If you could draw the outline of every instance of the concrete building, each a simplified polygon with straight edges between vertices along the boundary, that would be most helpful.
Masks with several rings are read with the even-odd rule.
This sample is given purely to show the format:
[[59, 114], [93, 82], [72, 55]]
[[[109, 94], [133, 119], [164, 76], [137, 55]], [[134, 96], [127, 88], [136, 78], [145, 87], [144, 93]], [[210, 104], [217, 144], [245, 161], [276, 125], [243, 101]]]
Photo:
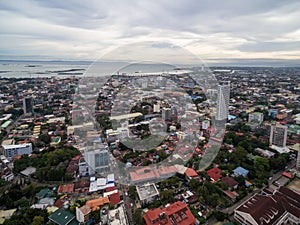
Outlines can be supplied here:
[[32, 114], [33, 112], [33, 102], [32, 97], [27, 97], [23, 98], [23, 106], [24, 114]]
[[250, 123], [254, 123], [261, 124], [263, 121], [264, 117], [263, 113], [257, 112], [253, 112], [255, 113], [250, 113], [248, 116], [248, 122]]
[[85, 205], [81, 207], [76, 207], [76, 217], [77, 221], [81, 223], [85, 223], [89, 221], [89, 215], [91, 211], [91, 210], [90, 206], [86, 205]]
[[216, 122], [226, 122], [228, 116], [228, 112], [230, 96], [230, 82], [225, 83], [220, 85], [218, 85], [217, 100], [217, 105], [216, 118]]
[[210, 121], [209, 120], [206, 120], [202, 121], [202, 129], [206, 130], [206, 129], [210, 127]]
[[169, 108], [163, 108], [162, 111], [162, 119], [166, 121], [170, 121], [171, 119], [171, 109]]
[[153, 183], [148, 183], [141, 186], [136, 186], [136, 189], [138, 194], [139, 200], [142, 206], [143, 205], [148, 204], [158, 199], [159, 197], [159, 191], [157, 189], [156, 185]]
[[160, 112], [160, 103], [159, 102], [155, 104], [154, 104], [153, 108], [153, 112], [156, 113]]
[[278, 124], [273, 124], [275, 125], [271, 125], [270, 130], [270, 135], [269, 142], [270, 146], [273, 145], [277, 146], [278, 147], [284, 148], [286, 147], [287, 135], [287, 126], [282, 125]]
[[26, 143], [26, 144], [8, 145], [3, 145], [2, 148], [3, 146], [4, 155], [9, 158], [16, 156], [25, 155], [23, 154], [28, 154], [28, 155], [32, 153], [32, 144], [30, 143]]
[[89, 175], [92, 175], [96, 173], [96, 172], [100, 174], [103, 173], [107, 172], [109, 169], [109, 153], [107, 149], [101, 144], [98, 148], [90, 150], [86, 150], [84, 153], [85, 160], [88, 165], [88, 169]]
[[300, 173], [300, 148], [298, 147], [297, 157], [296, 166], [297, 169]]

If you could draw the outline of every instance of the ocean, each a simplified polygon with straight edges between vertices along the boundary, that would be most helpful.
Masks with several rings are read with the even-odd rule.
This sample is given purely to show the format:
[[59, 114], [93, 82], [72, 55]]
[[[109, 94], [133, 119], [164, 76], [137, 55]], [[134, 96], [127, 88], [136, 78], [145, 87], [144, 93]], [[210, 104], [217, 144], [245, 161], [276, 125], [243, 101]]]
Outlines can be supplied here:
[[0, 60], [0, 77], [5, 78], [25, 78], [48, 77], [53, 77], [60, 76], [58, 77], [77, 76], [103, 76], [110, 75], [118, 73], [120, 74], [125, 73], [134, 73], [139, 72], [143, 73], [152, 72], [167, 72], [177, 68], [175, 65], [172, 65], [153, 62], [155, 63], [137, 63], [115, 62], [98, 62], [76, 61], [20, 61]]

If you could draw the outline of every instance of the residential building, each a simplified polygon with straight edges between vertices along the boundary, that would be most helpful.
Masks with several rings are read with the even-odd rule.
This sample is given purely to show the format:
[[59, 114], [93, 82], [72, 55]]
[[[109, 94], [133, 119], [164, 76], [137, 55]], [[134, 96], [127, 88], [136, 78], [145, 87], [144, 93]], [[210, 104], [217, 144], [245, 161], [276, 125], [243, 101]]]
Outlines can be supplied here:
[[238, 186], [238, 182], [233, 179], [232, 177], [228, 176], [225, 177], [220, 180], [230, 189], [228, 190], [236, 189]]
[[297, 157], [296, 166], [297, 170], [300, 171], [300, 148], [298, 147]]
[[210, 127], [210, 121], [209, 120], [205, 120], [203, 121], [202, 122], [202, 129], [205, 130]]
[[162, 111], [162, 119], [166, 121], [170, 121], [171, 119], [171, 109], [169, 108], [163, 108]]
[[230, 82], [226, 82], [226, 83], [219, 85], [218, 84], [217, 99], [216, 123], [221, 122], [226, 122], [228, 116], [228, 112], [230, 95]]
[[159, 208], [148, 210], [143, 217], [146, 224], [147, 225], [160, 225], [158, 224], [171, 225], [175, 224], [178, 225], [194, 225], [196, 221], [195, 217], [193, 215], [187, 205], [179, 201], [178, 201], [164, 208]]
[[90, 215], [91, 210], [90, 206], [86, 205], [85, 205], [81, 207], [76, 207], [76, 217], [77, 221], [81, 223], [85, 223], [88, 222], [89, 218], [89, 213]]
[[275, 125], [271, 125], [270, 129], [270, 133], [269, 144], [284, 148], [286, 147], [287, 135], [287, 126], [282, 125], [278, 124], [273, 124]]
[[9, 158], [11, 158], [15, 156], [20, 156], [25, 154], [29, 154], [28, 155], [32, 153], [32, 144], [30, 143], [24, 143], [26, 144], [9, 145], [2, 145], [4, 151], [4, 155]]
[[245, 225], [268, 225], [299, 224], [300, 222], [300, 194], [293, 191], [285, 187], [282, 186], [271, 195], [266, 195], [256, 194], [234, 210], [234, 219], [238, 222]]
[[237, 167], [237, 168], [233, 170], [235, 176], [241, 176], [246, 177], [248, 174], [250, 172], [242, 167]]
[[256, 123], [261, 124], [263, 121], [264, 117], [263, 113], [257, 112], [253, 112], [255, 113], [250, 113], [248, 116], [248, 122], [251, 123]]
[[216, 167], [215, 167], [211, 169], [206, 172], [209, 177], [210, 177], [213, 182], [217, 182], [222, 176], [222, 170]]
[[23, 106], [24, 114], [32, 114], [33, 112], [33, 101], [32, 97], [27, 97], [23, 98]]

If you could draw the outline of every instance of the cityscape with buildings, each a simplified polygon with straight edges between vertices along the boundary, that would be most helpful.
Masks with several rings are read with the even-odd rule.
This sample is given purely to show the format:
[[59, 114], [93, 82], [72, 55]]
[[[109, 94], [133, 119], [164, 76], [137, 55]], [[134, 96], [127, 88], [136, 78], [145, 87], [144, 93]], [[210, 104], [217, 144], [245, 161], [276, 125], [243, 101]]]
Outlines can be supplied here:
[[[300, 70], [296, 68], [246, 67], [210, 68], [218, 81], [215, 91], [198, 85], [186, 69], [155, 74], [114, 74], [97, 91], [97, 95], [94, 102], [88, 99], [89, 95], [78, 95], [78, 89], [91, 90], [88, 82], [82, 84], [80, 76], [25, 78], [0, 78], [1, 116], [1, 171], [0, 224], [57, 224], [61, 225], [76, 224], [176, 224], [180, 225], [205, 224], [300, 224], [300, 218], [300, 106]], [[210, 165], [203, 170], [198, 166], [210, 151], [210, 139], [214, 139], [215, 130], [222, 125], [226, 126], [224, 137], [220, 142], [220, 149]], [[182, 145], [192, 135], [196, 145]], [[95, 103], [92, 114], [94, 121], [90, 120], [89, 103]], [[119, 164], [123, 165], [125, 169], [120, 169]], [[188, 124], [185, 130], [184, 122]]]
[[300, 1], [256, 0], [249, 1], [229, 0], [225, 1], [197, 0], [175, 1], [117, 0], [75, 0], [67, 1], [5, 0], [0, 3], [0, 225], [300, 225]]

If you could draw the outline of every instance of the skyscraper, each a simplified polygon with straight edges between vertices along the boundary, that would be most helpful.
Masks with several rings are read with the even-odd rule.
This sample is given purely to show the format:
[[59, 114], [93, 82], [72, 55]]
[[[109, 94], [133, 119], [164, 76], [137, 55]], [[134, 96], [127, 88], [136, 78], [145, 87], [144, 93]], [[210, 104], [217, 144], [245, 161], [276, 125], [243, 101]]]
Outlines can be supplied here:
[[33, 112], [33, 102], [32, 97], [27, 97], [23, 98], [23, 106], [24, 114], [32, 114]]
[[162, 119], [166, 121], [170, 121], [171, 119], [171, 109], [169, 108], [163, 108], [162, 111]]
[[270, 145], [274, 145], [279, 147], [284, 148], [286, 147], [287, 135], [287, 126], [285, 126], [278, 124], [272, 124], [270, 128], [270, 134], [269, 143]]
[[218, 84], [217, 101], [217, 105], [216, 118], [216, 122], [226, 122], [228, 116], [228, 112], [230, 95], [230, 82], [226, 82], [226, 83], [219, 85]]
[[300, 172], [300, 145], [298, 148], [297, 156], [296, 167], [299, 172]]

